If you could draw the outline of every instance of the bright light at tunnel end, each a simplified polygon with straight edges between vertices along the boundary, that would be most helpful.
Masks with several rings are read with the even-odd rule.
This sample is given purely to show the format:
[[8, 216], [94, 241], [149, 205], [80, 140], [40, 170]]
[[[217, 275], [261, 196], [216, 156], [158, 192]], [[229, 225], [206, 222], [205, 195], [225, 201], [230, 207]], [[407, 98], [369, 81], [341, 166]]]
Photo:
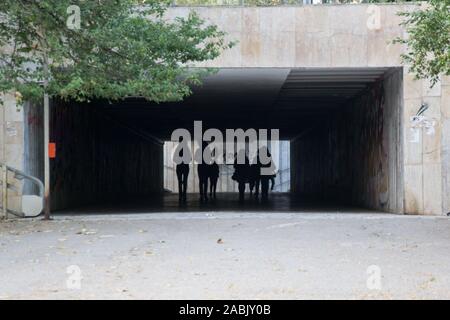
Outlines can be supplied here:
[[[204, 131], [202, 121], [194, 121], [194, 139], [192, 139], [191, 132], [185, 128], [179, 128], [173, 131], [171, 137], [172, 142], [179, 143], [173, 151], [172, 159], [176, 165], [194, 163], [199, 164], [204, 163], [209, 164], [215, 162], [218, 164], [261, 164], [261, 175], [272, 175], [273, 171], [270, 166], [264, 167], [271, 164], [272, 160], [271, 150], [276, 152], [279, 148], [279, 129], [258, 129], [250, 128], [246, 130], [240, 128], [220, 130], [215, 128], [210, 128]], [[225, 140], [224, 138], [223, 131], [225, 131]]]

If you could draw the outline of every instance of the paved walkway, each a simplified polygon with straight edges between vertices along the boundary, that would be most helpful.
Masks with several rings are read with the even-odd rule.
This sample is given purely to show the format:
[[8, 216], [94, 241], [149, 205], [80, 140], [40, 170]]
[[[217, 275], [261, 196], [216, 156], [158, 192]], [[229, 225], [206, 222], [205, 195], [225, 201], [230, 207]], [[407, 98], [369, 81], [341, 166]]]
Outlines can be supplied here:
[[49, 299], [71, 298], [90, 299], [96, 298], [143, 299], [305, 299], [325, 298], [364, 299], [377, 298], [397, 299], [450, 298], [450, 220], [446, 217], [415, 217], [362, 212], [342, 213], [317, 212], [287, 212], [186, 212], [120, 215], [61, 216], [50, 222], [27, 220], [0, 222], [0, 299], [16, 298]]

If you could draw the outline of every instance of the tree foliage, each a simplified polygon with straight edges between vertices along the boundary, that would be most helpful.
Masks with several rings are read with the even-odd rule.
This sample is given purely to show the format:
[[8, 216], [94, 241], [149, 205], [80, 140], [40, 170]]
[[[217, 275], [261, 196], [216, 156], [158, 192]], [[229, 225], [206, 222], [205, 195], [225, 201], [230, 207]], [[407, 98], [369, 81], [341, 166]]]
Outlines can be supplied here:
[[[205, 5], [210, 6], [233, 5], [260, 6], [268, 6], [291, 5], [296, 5], [307, 4], [308, 2], [302, 0], [174, 0], [175, 5]], [[321, 0], [320, 3], [323, 4], [341, 4], [374, 3], [390, 3], [399, 2], [397, 3], [416, 1], [414, 0]], [[311, 0], [309, 2], [311, 5]], [[316, 2], [313, 4], [317, 4]]]
[[402, 55], [403, 61], [410, 66], [410, 71], [415, 74], [417, 78], [430, 78], [432, 85], [436, 84], [439, 79], [440, 74], [450, 75], [450, 0], [431, 0], [426, 4], [422, 4], [423, 7], [419, 10], [401, 13], [406, 19], [402, 24], [406, 27], [408, 37], [404, 39], [400, 38], [395, 42], [406, 44], [408, 48], [407, 53]]
[[[1, 0], [0, 8], [0, 93], [15, 90], [18, 97], [27, 100], [40, 100], [44, 93], [44, 80], [48, 79], [47, 93], [53, 96], [82, 101], [97, 98], [115, 100], [130, 96], [141, 96], [149, 100], [160, 102], [180, 100], [191, 92], [188, 84], [200, 82], [201, 70], [195, 71], [187, 69], [192, 64], [216, 58], [222, 51], [232, 45], [224, 40], [224, 34], [215, 25], [208, 25], [194, 12], [183, 18], [178, 18], [169, 21], [165, 16], [168, 3], [160, 0], [147, 0], [143, 6], [135, 0], [94, 0]], [[48, 60], [48, 71], [44, 66]], [[80, 15], [76, 15], [78, 6]]]

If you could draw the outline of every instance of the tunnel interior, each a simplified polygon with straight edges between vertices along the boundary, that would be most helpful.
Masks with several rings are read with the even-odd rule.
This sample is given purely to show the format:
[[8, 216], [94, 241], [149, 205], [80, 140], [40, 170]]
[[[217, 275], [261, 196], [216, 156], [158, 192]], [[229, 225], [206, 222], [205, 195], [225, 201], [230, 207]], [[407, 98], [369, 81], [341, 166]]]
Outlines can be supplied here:
[[[193, 87], [193, 94], [181, 102], [165, 103], [150, 103], [140, 98], [128, 98], [118, 103], [99, 101], [79, 103], [54, 100], [51, 109], [51, 140], [57, 144], [57, 156], [51, 163], [52, 210], [69, 210], [95, 204], [101, 206], [113, 203], [117, 207], [121, 203], [145, 199], [146, 206], [156, 208], [164, 204], [170, 196], [165, 189], [165, 167], [164, 143], [169, 141], [174, 130], [180, 128], [193, 129], [194, 121], [202, 121], [203, 129], [216, 128], [222, 131], [229, 129], [279, 129], [280, 139], [287, 142], [289, 152], [284, 153], [289, 169], [289, 185], [271, 199], [272, 205], [280, 202], [278, 209], [294, 207], [285, 203], [303, 203], [338, 204], [388, 212], [403, 213], [403, 202], [401, 125], [403, 96], [402, 68], [232, 68], [222, 69], [206, 78], [201, 86]], [[217, 209], [233, 208], [234, 194], [224, 195]], [[191, 210], [201, 210], [200, 206], [192, 199]]]

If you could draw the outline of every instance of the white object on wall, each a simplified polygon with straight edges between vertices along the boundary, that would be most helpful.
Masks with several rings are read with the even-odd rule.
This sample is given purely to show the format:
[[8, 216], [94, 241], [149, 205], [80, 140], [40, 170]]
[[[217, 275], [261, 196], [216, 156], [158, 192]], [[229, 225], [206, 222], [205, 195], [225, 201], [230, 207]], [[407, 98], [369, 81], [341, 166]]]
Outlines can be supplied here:
[[23, 195], [22, 198], [22, 212], [24, 213], [25, 217], [33, 217], [37, 216], [42, 212], [43, 208], [43, 201], [41, 197], [34, 195]]

